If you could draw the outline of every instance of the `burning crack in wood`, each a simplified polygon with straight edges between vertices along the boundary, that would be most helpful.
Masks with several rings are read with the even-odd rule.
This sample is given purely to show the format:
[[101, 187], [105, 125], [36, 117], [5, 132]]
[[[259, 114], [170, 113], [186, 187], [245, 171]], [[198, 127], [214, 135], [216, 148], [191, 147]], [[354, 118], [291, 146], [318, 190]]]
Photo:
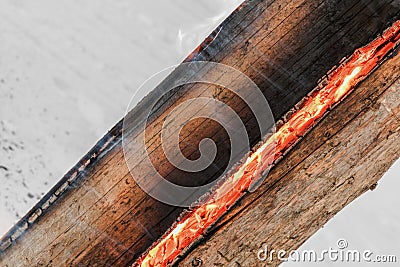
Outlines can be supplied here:
[[329, 110], [338, 104], [363, 80], [376, 68], [382, 63], [400, 42], [400, 21], [397, 21], [379, 37], [367, 45], [357, 50], [346, 60], [342, 60], [338, 67], [334, 67], [315, 89], [288, 115], [275, 133], [259, 145], [257, 149], [247, 157], [241, 166], [237, 167], [236, 171], [219, 185], [213, 192], [205, 203], [186, 212], [179, 221], [174, 224], [169, 231], [148, 249], [132, 266], [141, 267], [165, 266], [178, 261], [178, 257], [192, 246], [240, 199], [254, 182], [260, 179], [265, 171], [269, 170], [296, 143], [306, 134], [326, 115]]

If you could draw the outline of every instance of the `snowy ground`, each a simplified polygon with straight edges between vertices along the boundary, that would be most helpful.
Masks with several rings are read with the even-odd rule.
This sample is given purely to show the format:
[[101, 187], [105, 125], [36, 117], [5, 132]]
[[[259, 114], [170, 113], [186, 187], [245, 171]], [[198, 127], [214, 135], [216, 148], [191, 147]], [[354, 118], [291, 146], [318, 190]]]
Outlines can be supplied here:
[[[88, 1], [68, 0], [0, 0], [0, 208], [0, 234], [5, 233], [11, 225], [36, 203], [82, 155], [86, 153], [101, 136], [121, 118], [135, 89], [148, 77], [164, 68], [178, 63], [242, 1], [236, 0], [166, 0], [160, 1], [116, 0], [94, 0]], [[398, 210], [400, 199], [395, 195], [399, 184], [400, 162], [398, 162], [374, 192], [369, 192], [346, 208], [305, 244], [303, 248], [323, 249], [335, 246], [338, 238], [346, 238], [351, 246], [357, 248], [366, 248], [383, 253], [400, 253], [400, 216]]]

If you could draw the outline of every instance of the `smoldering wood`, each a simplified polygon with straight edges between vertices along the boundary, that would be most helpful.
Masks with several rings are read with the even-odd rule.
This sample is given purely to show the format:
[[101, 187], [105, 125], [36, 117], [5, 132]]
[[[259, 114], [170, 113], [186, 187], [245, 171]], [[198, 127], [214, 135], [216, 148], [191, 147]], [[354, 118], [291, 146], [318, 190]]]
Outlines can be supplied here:
[[[124, 266], [133, 261], [164, 233], [181, 214], [182, 209], [163, 204], [148, 196], [135, 184], [127, 167], [121, 145], [121, 121], [3, 238], [0, 247], [3, 252], [0, 257], [0, 264], [6, 266], [64, 265], [81, 266]], [[271, 0], [265, 1], [247, 1], [225, 21], [211, 39], [202, 44], [201, 48], [188, 57], [187, 61], [194, 60], [212, 61], [232, 66], [249, 76], [259, 87], [269, 102], [276, 118], [280, 118], [317, 85], [318, 80], [343, 58], [350, 55], [355, 49], [368, 43], [387, 27], [390, 22], [399, 19], [400, 6], [393, 1], [367, 1], [311, 0], [301, 1]], [[230, 146], [226, 142], [226, 135], [219, 125], [209, 120], [197, 120], [186, 127], [182, 133], [182, 151], [186, 156], [195, 158], [198, 154], [197, 148], [186, 144], [197, 144], [205, 137], [211, 137], [221, 149], [215, 161], [218, 168], [209, 168], [202, 172], [189, 175], [169, 164], [162, 151], [159, 131], [166, 116], [175, 106], [187, 99], [203, 96], [219, 99], [233, 108], [245, 123], [253, 146], [260, 138], [254, 118], [242, 101], [225, 88], [196, 84], [177, 88], [164, 97], [153, 112], [151, 120], [146, 129], [146, 141], [153, 161], [165, 178], [178, 183], [201, 184], [216, 178], [223, 170]], [[154, 96], [150, 95], [140, 103], [137, 109], [145, 108]], [[235, 208], [224, 220], [227, 224], [237, 213]], [[174, 78], [173, 72], [160, 86], [167, 86]], [[285, 162], [274, 169], [284, 171]], [[295, 150], [299, 150], [307, 141], [302, 141]], [[298, 162], [307, 156], [298, 153]], [[135, 155], [138, 163], [144, 155]], [[143, 123], [143, 118], [139, 117], [135, 123]], [[211, 76], [218, 78], [218, 74], [210, 72]], [[350, 115], [342, 113], [342, 120]]]
[[333, 110], [271, 171], [263, 185], [255, 192], [244, 197], [227, 216], [222, 219], [202, 242], [186, 255], [180, 265], [189, 266], [193, 260], [202, 262], [202, 266], [257, 266], [261, 265], [276, 266], [282, 263], [275, 257], [272, 261], [260, 261], [256, 254], [267, 245], [270, 249], [291, 251], [296, 249], [326, 223], [333, 216], [357, 197], [369, 190], [374, 190], [380, 178], [400, 156], [400, 55], [399, 53], [382, 65], [356, 88], [354, 92]]

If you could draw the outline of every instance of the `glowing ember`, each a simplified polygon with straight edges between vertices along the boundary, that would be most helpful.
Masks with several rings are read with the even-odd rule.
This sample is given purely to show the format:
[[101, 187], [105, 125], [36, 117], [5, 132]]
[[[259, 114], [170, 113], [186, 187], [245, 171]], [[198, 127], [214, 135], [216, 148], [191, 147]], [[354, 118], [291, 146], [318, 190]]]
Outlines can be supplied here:
[[315, 91], [304, 102], [301, 108], [294, 113], [289, 120], [270, 137], [253, 153], [247, 159], [243, 164], [231, 177], [227, 178], [206, 202], [183, 217], [181, 221], [175, 224], [169, 232], [165, 235], [147, 252], [133, 264], [133, 266], [152, 267], [166, 266], [174, 261], [176, 257], [192, 244], [230, 208], [240, 198], [253, 182], [261, 178], [262, 173], [270, 168], [276, 160], [294, 144], [300, 137], [305, 135], [312, 127], [329, 109], [340, 101], [362, 80], [373, 70], [394, 47], [400, 43], [400, 20], [391, 27], [385, 31], [383, 35], [366, 46], [355, 51], [349, 59], [331, 73], [326, 85], [320, 90]]

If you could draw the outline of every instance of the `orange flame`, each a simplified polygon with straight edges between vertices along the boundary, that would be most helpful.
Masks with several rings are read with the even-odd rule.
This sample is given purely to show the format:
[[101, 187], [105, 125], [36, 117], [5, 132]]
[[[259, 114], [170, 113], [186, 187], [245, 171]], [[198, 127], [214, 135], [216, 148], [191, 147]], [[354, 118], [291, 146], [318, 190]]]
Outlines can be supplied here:
[[192, 244], [229, 209], [232, 205], [238, 201], [253, 182], [261, 178], [262, 173], [272, 167], [273, 163], [297, 141], [300, 137], [305, 135], [313, 126], [328, 110], [344, 98], [361, 81], [376, 68], [394, 47], [399, 44], [400, 36], [400, 21], [397, 21], [378, 38], [366, 46], [355, 51], [349, 59], [331, 73], [326, 85], [322, 89], [314, 91], [310, 96], [306, 98], [302, 107], [293, 114], [289, 120], [285, 123], [254, 152], [247, 159], [236, 172], [226, 179], [206, 202], [183, 217], [181, 221], [176, 223], [167, 234], [162, 237], [157, 243], [132, 265], [136, 267], [154, 267], [166, 266], [174, 261], [176, 257]]

